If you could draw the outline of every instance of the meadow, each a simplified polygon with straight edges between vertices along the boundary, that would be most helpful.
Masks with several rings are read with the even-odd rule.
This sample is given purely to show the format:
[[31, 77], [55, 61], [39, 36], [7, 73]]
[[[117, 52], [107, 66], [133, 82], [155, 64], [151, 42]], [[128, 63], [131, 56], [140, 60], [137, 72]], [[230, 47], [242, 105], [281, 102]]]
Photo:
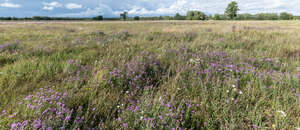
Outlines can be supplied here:
[[0, 23], [0, 129], [62, 129], [142, 129], [170, 129], [174, 130], [189, 129], [202, 130], [219, 129], [300, 129], [300, 21], [202, 21], [198, 22], [186, 21], [162, 21], [158, 22], [78, 22], [70, 23], [66, 22], [8, 23]]

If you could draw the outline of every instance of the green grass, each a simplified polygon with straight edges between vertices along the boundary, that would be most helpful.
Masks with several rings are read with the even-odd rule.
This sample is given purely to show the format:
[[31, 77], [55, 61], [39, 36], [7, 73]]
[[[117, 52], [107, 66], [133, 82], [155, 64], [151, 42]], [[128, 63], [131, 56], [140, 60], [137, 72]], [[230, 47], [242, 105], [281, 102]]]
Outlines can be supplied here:
[[[83, 128], [126, 129], [186, 129], [295, 129], [300, 127], [300, 85], [300, 61], [300, 21], [231, 21], [183, 22], [134, 22], [72, 23], [26, 24], [0, 24], [0, 29], [4, 32], [0, 36], [0, 113], [0, 129], [9, 129], [13, 123], [28, 121], [27, 129], [36, 128], [49, 128], [58, 129], [62, 127], [69, 129]], [[56, 112], [50, 112], [42, 113], [50, 108], [57, 108]], [[29, 95], [35, 95], [27, 101], [23, 99]], [[49, 101], [42, 102], [42, 97], [44, 93], [43, 98], [49, 98]], [[28, 107], [28, 104], [36, 106], [37, 108]], [[57, 104], [62, 103], [66, 106], [61, 107]], [[66, 116], [70, 116], [70, 120], [65, 120]]]

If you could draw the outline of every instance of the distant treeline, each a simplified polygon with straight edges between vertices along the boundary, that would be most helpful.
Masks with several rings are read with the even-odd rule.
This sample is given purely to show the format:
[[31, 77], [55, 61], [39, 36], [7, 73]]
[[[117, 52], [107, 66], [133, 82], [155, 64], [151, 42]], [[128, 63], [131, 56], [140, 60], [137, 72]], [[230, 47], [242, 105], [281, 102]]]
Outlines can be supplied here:
[[[139, 19], [144, 20], [230, 20], [230, 18], [229, 18], [224, 14], [207, 15], [202, 12], [198, 11], [190, 11], [184, 16], [177, 13], [175, 16], [169, 16], [151, 17], [142, 17]], [[237, 16], [232, 20], [291, 20], [296, 19], [300, 20], [300, 16], [293, 16], [292, 14], [284, 12], [283, 12], [279, 14], [275, 13], [267, 13], [249, 14], [237, 14]]]
[[[206, 14], [200, 11], [188, 11], [186, 15], [180, 15], [178, 12], [176, 15], [172, 16], [163, 16], [143, 17], [136, 16], [134, 17], [129, 17], [125, 19], [127, 20], [131, 21], [134, 20], [231, 20], [224, 14], [206, 15]], [[295, 19], [300, 20], [300, 16], [293, 16], [292, 14], [285, 12], [283, 12], [279, 14], [275, 13], [266, 13], [250, 14], [244, 13], [246, 14], [237, 14], [237, 16], [232, 20], [291, 20]], [[86, 18], [66, 17], [58, 17], [38, 16], [34, 16], [32, 17], [26, 17], [22, 18], [14, 17], [0, 17], [0, 20], [65, 20], [92, 21], [99, 21], [106, 20], [113, 21], [124, 20], [124, 19], [115, 17], [116, 18], [104, 18], [103, 16], [99, 16], [90, 18]]]
[[26, 17], [22, 18], [14, 17], [0, 17], [0, 20], [81, 20], [79, 21], [84, 20], [104, 20], [103, 16], [99, 16], [90, 18], [85, 18], [69, 17], [56, 17], [40, 16], [34, 16], [32, 17]]

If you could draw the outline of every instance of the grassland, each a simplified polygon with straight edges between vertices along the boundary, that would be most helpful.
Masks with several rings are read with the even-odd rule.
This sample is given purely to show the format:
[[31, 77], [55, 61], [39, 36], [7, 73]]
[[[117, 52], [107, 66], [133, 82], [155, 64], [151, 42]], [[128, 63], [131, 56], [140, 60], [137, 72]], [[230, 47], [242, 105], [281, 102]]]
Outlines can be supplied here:
[[300, 123], [300, 21], [229, 21], [179, 22], [139, 22], [65, 23], [0, 23], [0, 129], [93, 129], [236, 129], [299, 129]]

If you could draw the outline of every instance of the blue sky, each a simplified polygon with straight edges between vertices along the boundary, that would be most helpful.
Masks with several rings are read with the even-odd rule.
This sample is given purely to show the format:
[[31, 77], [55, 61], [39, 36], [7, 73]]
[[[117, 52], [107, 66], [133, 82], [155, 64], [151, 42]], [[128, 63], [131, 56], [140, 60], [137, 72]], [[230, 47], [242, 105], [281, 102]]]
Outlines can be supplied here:
[[[199, 10], [208, 13], [208, 14], [223, 13], [228, 3], [233, 0], [0, 0], [0, 16], [14, 16], [21, 17], [30, 16], [56, 16], [79, 17], [90, 17], [98, 15], [102, 15], [106, 17], [115, 17], [119, 16], [120, 12], [124, 11], [128, 11], [130, 16], [148, 16], [171, 15], [175, 14], [177, 12], [184, 14], [189, 10]], [[300, 0], [235, 0], [239, 3], [240, 9], [240, 13], [274, 12], [281, 12], [286, 11], [300, 16]]]

